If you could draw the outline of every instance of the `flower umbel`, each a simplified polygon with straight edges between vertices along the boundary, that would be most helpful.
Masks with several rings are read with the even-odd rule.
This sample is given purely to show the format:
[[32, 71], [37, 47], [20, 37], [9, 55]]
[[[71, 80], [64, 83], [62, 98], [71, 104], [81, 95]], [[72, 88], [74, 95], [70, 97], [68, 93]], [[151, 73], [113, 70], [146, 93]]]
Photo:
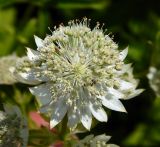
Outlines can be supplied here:
[[75, 147], [118, 147], [120, 146], [113, 144], [109, 144], [105, 142], [108, 142], [110, 140], [111, 136], [107, 136], [105, 134], [99, 135], [95, 137], [93, 136], [95, 135], [90, 135], [86, 137], [82, 140], [78, 141], [79, 142], [72, 146]]
[[127, 57], [128, 50], [127, 48], [122, 51], [118, 51], [118, 46], [109, 36], [104, 34], [103, 29], [99, 27], [99, 23], [91, 30], [89, 26], [89, 21], [84, 18], [81, 22], [73, 21], [69, 22], [67, 26], [61, 25], [52, 32], [52, 35], [48, 36], [43, 40], [35, 36], [35, 40], [37, 47], [37, 51], [27, 48], [27, 57], [22, 58], [22, 61], [19, 62], [13, 72], [19, 81], [25, 83], [34, 85], [34, 87], [29, 88], [32, 94], [36, 95], [40, 104], [41, 104], [40, 112], [50, 114], [50, 124], [51, 128], [58, 124], [67, 113], [68, 119], [68, 124], [69, 128], [75, 128], [80, 121], [86, 129], [90, 130], [92, 119], [92, 115], [98, 120], [102, 122], [107, 122], [107, 115], [102, 106], [103, 106], [116, 111], [127, 112], [119, 99], [129, 99], [141, 93], [142, 89], [136, 90], [138, 81], [133, 78], [132, 69], [130, 64], [124, 64], [123, 60]]
[[0, 147], [10, 147], [8, 146], [17, 147], [25, 147], [27, 146], [28, 136], [28, 132], [27, 123], [25, 119], [23, 118], [21, 113], [18, 107], [16, 106], [4, 105], [5, 112], [1, 111], [0, 112]]
[[157, 96], [159, 97], [160, 95], [160, 71], [156, 68], [151, 66], [149, 70], [149, 74], [148, 72], [147, 76], [149, 80], [149, 83], [151, 87], [154, 91]]

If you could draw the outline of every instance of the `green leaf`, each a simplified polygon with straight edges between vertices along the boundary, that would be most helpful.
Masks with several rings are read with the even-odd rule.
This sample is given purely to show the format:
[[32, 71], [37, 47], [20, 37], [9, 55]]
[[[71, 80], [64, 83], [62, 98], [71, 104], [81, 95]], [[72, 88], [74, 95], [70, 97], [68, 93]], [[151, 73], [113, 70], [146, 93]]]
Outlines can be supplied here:
[[0, 21], [0, 55], [6, 55], [11, 52], [10, 51], [15, 41], [15, 32], [14, 21], [16, 16], [16, 12], [15, 9], [11, 8], [9, 9], [1, 10], [0, 8], [0, 20], [4, 20], [2, 21]]
[[34, 19], [29, 20], [29, 21], [23, 29], [22, 32], [21, 30], [18, 36], [18, 40], [23, 44], [28, 44], [29, 43], [29, 39], [34, 37], [32, 36], [35, 34], [37, 25], [37, 20], [33, 18]]
[[105, 0], [98, 2], [60, 2], [57, 4], [57, 8], [62, 9], [90, 9], [101, 10], [105, 8], [110, 4], [110, 1], [109, 0], [107, 1], [103, 1]]
[[10, 5], [16, 0], [0, 0], [0, 8], [6, 6], [6, 5]]
[[46, 32], [49, 26], [50, 19], [48, 11], [44, 10], [40, 10], [42, 11], [39, 11], [38, 16], [38, 21], [37, 30], [38, 34], [42, 35], [45, 34], [46, 34]]
[[44, 128], [40, 129], [42, 130], [30, 130], [30, 131], [29, 135], [30, 133], [28, 145], [30, 146], [39, 147], [46, 147], [54, 143], [58, 138], [58, 136], [52, 133], [50, 133], [52, 132]]

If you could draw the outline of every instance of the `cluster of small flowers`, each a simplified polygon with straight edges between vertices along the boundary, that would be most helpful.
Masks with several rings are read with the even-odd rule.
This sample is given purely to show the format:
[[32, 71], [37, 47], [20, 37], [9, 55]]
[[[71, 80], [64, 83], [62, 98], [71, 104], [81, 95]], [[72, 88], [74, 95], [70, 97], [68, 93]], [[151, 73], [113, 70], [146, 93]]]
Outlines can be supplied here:
[[107, 136], [104, 134], [100, 135], [97, 136], [95, 138], [94, 135], [90, 135], [86, 137], [82, 140], [78, 141], [79, 142], [72, 147], [119, 147], [118, 145], [112, 144], [107, 144], [107, 143], [110, 139], [112, 137], [108, 136]]
[[40, 112], [49, 114], [51, 118], [50, 123], [50, 127], [52, 128], [60, 122], [67, 113], [68, 117], [68, 128], [74, 129], [80, 121], [86, 129], [90, 130], [92, 121], [92, 114], [98, 121], [107, 122], [107, 115], [102, 106], [103, 106], [116, 111], [127, 112], [119, 99], [129, 99], [136, 96], [142, 92], [142, 89], [136, 89], [138, 82], [133, 76], [132, 69], [130, 64], [124, 64], [124, 60], [128, 53], [128, 49], [121, 51], [118, 50], [118, 45], [107, 35], [105, 35], [103, 30], [98, 23], [94, 29], [90, 29], [89, 24], [89, 20], [83, 19], [81, 22], [75, 21], [68, 22], [68, 26], [61, 25], [52, 32], [52, 35], [49, 35], [43, 40], [35, 36], [35, 40], [37, 47], [37, 51], [27, 48], [27, 57], [25, 57], [18, 63], [16, 68], [11, 70], [19, 81], [27, 84], [36, 85], [33, 87], [29, 88], [32, 94], [36, 95], [38, 100], [41, 105]]
[[9, 85], [16, 83], [17, 81], [9, 70], [9, 68], [16, 65], [16, 62], [18, 58], [17, 56], [13, 54], [14, 55], [9, 55], [4, 57], [0, 57], [0, 72], [1, 70], [0, 75], [0, 84], [4, 84]]
[[0, 111], [0, 146], [3, 147], [7, 147], [11, 146], [16, 147], [26, 147], [28, 136], [28, 131], [26, 121], [22, 118], [20, 110], [15, 106], [11, 106], [5, 105], [4, 107], [6, 112]]
[[156, 67], [151, 66], [149, 70], [149, 72], [147, 76], [148, 77], [150, 86], [154, 91], [157, 96], [160, 97], [160, 71], [155, 68]]

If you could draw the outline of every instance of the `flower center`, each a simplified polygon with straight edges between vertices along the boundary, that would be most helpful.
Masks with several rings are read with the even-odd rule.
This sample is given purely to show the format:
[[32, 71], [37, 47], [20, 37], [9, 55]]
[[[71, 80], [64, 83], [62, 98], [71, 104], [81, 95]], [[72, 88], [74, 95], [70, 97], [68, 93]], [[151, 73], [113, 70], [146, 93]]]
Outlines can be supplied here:
[[72, 66], [74, 66], [73, 69], [74, 74], [78, 77], [83, 76], [85, 73], [86, 69], [85, 65], [79, 64], [81, 63], [77, 63]]

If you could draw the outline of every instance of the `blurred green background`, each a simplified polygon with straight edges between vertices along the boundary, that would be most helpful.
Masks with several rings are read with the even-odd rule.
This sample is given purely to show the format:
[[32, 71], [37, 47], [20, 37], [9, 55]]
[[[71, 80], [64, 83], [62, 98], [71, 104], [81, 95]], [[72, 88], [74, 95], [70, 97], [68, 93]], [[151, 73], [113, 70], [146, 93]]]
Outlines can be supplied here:
[[[123, 147], [135, 147], [139, 146], [144, 147], [156, 147], [160, 146], [160, 98], [156, 97], [156, 95], [150, 87], [148, 80], [146, 76], [150, 66], [160, 67], [160, 1], [152, 0], [74, 0], [0, 0], [0, 57], [10, 55], [15, 53], [19, 56], [23, 56], [26, 52], [25, 47], [36, 48], [34, 41], [33, 35], [36, 35], [43, 39], [47, 34], [51, 34], [50, 30], [54, 30], [54, 26], [58, 26], [61, 22], [66, 25], [69, 20], [76, 19], [80, 19], [86, 17], [91, 19], [91, 28], [95, 26], [97, 21], [105, 24], [104, 28], [107, 28], [107, 32], [114, 36], [114, 41], [119, 44], [120, 49], [122, 49], [129, 45], [129, 54], [125, 63], [133, 63], [135, 77], [140, 79], [139, 87], [146, 90], [139, 96], [131, 100], [123, 102], [129, 114], [120, 113], [112, 111], [108, 122], [106, 123], [99, 123], [90, 131], [94, 134], [100, 134], [105, 133], [112, 136], [111, 142], [119, 145]], [[27, 85], [18, 84], [8, 85], [0, 84], [0, 106], [4, 103], [8, 102], [19, 105], [23, 113], [26, 115], [31, 111], [36, 109], [36, 102], [33, 96], [28, 92]], [[41, 138], [41, 146], [45, 147], [44, 142], [51, 142], [51, 136], [44, 136], [40, 132], [34, 132], [30, 131], [29, 143], [32, 143], [32, 140]], [[4, 71], [5, 66], [1, 65], [0, 68], [0, 72]], [[83, 138], [87, 134], [79, 134], [79, 138]], [[34, 130], [34, 125], [31, 122], [30, 126]]]

